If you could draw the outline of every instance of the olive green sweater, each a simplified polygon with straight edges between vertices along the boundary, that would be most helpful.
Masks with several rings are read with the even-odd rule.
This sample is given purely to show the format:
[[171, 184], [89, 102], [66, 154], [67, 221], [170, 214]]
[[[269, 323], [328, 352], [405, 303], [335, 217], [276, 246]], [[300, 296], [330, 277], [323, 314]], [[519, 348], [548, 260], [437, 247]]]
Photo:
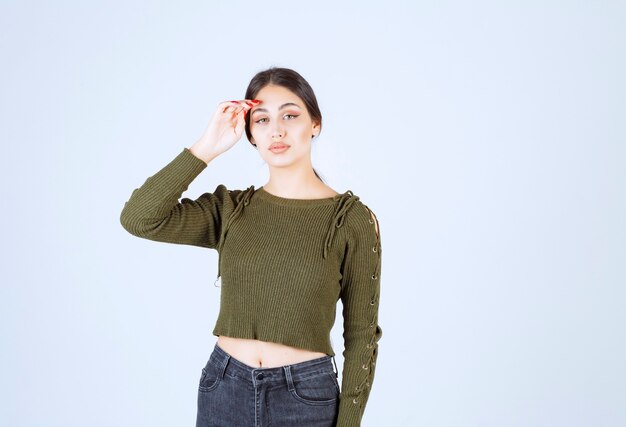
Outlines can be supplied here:
[[350, 191], [333, 197], [318, 199], [293, 199], [280, 197], [253, 186], [243, 190], [230, 190], [221, 184], [211, 193], [205, 193], [196, 199], [180, 198], [191, 182], [208, 166], [185, 147], [173, 160], [132, 192], [121, 213], [121, 224], [130, 234], [150, 240], [216, 249], [218, 253], [218, 277], [221, 281], [220, 309], [213, 334], [275, 342], [299, 348], [335, 355], [330, 342], [330, 330], [334, 326], [337, 300], [342, 299], [343, 317], [344, 359], [337, 426], [348, 427], [359, 426], [372, 387], [378, 351], [378, 342], [383, 334], [378, 322], [381, 263], [381, 243], [378, 222], [373, 212]]

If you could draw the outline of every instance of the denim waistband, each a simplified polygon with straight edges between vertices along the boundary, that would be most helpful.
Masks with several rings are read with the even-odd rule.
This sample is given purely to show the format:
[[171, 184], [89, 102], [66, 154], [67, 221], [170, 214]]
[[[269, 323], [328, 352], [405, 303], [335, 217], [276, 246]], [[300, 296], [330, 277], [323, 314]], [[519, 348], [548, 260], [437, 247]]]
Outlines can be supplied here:
[[[216, 343], [213, 351], [209, 359], [209, 363], [213, 363], [216, 367], [220, 368], [221, 375], [227, 374], [232, 377], [236, 377], [248, 382], [255, 386], [264, 383], [278, 383], [293, 380], [298, 380], [324, 373], [329, 373], [337, 377], [336, 364], [333, 356], [327, 355], [323, 357], [285, 366], [268, 368], [261, 367], [257, 368], [252, 367], [233, 357], [223, 349]], [[334, 363], [335, 369], [332, 368]]]

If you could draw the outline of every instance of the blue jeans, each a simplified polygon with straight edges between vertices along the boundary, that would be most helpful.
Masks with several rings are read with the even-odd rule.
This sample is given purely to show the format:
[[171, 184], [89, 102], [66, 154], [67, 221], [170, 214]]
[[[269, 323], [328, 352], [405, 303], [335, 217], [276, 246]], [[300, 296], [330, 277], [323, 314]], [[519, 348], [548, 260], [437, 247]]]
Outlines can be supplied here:
[[337, 378], [338, 374], [333, 368], [334, 357], [328, 355], [323, 357], [295, 364], [272, 368], [254, 368], [236, 359], [216, 344], [201, 374], [198, 391], [198, 407], [196, 427], [253, 427], [308, 426], [331, 427], [336, 426], [340, 388]]

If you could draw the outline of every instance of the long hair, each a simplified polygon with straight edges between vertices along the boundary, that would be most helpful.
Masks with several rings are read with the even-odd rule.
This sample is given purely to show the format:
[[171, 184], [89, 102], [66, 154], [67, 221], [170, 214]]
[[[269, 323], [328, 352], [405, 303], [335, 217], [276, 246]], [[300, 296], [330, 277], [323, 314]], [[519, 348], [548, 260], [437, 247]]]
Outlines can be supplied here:
[[[318, 105], [316, 97], [313, 90], [307, 81], [298, 73], [292, 69], [279, 67], [270, 67], [270, 68], [259, 72], [252, 78], [246, 90], [244, 99], [255, 99], [257, 95], [265, 86], [270, 85], [281, 86], [289, 90], [298, 96], [304, 103], [308, 113], [314, 123], [318, 123], [320, 127], [320, 134], [322, 127], [322, 115]], [[245, 129], [246, 135], [251, 144], [256, 145], [251, 141], [253, 140], [250, 129], [250, 115], [248, 114], [245, 119]], [[319, 180], [324, 181], [313, 167], [313, 171]]]

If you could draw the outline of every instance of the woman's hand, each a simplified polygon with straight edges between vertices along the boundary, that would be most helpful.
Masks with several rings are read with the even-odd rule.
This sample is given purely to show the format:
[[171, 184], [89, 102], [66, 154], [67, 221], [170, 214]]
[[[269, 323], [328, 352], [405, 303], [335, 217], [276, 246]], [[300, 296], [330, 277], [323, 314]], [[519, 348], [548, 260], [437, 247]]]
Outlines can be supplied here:
[[245, 116], [252, 107], [259, 104], [262, 101], [245, 99], [240, 101], [226, 101], [219, 104], [202, 136], [189, 150], [195, 155], [207, 163], [232, 147], [241, 137], [245, 127]]

